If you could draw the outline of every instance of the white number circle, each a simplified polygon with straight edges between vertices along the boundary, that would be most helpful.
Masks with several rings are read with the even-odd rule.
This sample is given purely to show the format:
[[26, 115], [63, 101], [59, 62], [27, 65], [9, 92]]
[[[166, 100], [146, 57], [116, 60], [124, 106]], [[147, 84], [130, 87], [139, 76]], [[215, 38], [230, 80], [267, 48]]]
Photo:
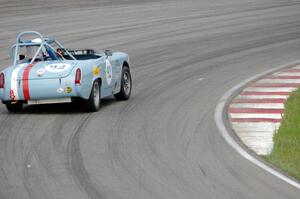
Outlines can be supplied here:
[[49, 72], [56, 73], [62, 72], [69, 69], [70, 67], [71, 69], [71, 65], [69, 64], [61, 63], [57, 63], [55, 64], [51, 64], [46, 66], [45, 69], [45, 70]]
[[106, 62], [106, 81], [108, 85], [110, 85], [112, 81], [112, 75], [113, 77], [112, 72], [112, 68], [111, 64], [107, 59]]

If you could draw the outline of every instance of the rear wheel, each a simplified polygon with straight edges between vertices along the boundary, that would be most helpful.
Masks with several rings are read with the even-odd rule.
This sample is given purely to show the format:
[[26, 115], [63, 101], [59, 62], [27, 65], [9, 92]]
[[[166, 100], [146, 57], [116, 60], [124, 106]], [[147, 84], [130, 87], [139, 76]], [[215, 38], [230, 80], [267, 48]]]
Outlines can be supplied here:
[[89, 99], [86, 101], [86, 105], [87, 111], [94, 112], [98, 111], [100, 109], [101, 99], [101, 86], [99, 82], [100, 81], [95, 81], [93, 84]]
[[5, 104], [8, 111], [11, 112], [20, 112], [23, 108], [23, 102], [16, 101], [18, 102], [8, 102]]
[[114, 95], [117, 100], [128, 100], [131, 94], [132, 86], [132, 81], [130, 71], [128, 67], [126, 66], [124, 66], [122, 70], [121, 85], [120, 92]]

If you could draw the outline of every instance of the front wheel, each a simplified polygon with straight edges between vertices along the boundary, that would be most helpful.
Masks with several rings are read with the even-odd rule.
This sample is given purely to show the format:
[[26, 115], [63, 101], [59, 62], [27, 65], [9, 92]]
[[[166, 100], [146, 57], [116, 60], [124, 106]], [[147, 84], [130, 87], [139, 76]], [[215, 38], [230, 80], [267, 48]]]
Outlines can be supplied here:
[[95, 112], [99, 110], [100, 109], [101, 99], [101, 86], [99, 82], [100, 81], [95, 81], [93, 84], [90, 95], [89, 99], [86, 101], [86, 105], [87, 111], [91, 112]]
[[23, 102], [16, 101], [18, 102], [8, 102], [5, 104], [8, 111], [11, 112], [20, 112], [23, 108]]
[[132, 81], [130, 71], [128, 67], [126, 66], [124, 66], [122, 70], [121, 85], [120, 92], [114, 95], [117, 100], [128, 100], [131, 94], [132, 86]]

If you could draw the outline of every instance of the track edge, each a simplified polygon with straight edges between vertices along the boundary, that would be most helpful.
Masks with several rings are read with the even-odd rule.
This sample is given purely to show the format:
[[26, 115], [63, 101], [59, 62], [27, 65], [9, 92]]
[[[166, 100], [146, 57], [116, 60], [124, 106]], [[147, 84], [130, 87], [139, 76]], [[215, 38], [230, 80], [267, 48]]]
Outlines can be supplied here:
[[291, 62], [266, 71], [258, 74], [236, 85], [226, 92], [219, 100], [215, 109], [214, 118], [217, 127], [222, 136], [230, 146], [246, 159], [262, 169], [282, 180], [300, 190], [300, 184], [297, 180], [287, 176], [270, 165], [254, 154], [248, 149], [244, 149], [241, 144], [238, 143], [238, 139], [233, 138], [233, 134], [232, 130], [229, 126], [229, 122], [224, 121], [227, 117], [226, 111], [229, 103], [232, 98], [244, 87], [249, 83], [263, 76], [281, 69], [287, 67], [298, 64], [300, 64], [300, 59], [295, 61]]

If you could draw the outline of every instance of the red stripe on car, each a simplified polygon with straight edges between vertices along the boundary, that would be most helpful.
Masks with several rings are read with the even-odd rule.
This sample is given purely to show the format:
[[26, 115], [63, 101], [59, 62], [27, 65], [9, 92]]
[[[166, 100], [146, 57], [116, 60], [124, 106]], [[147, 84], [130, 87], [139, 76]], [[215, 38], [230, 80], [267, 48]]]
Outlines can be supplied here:
[[35, 63], [31, 64], [29, 64], [24, 71], [23, 76], [23, 85], [22, 83], [23, 87], [23, 95], [25, 100], [29, 100], [30, 99], [29, 88], [29, 82], [28, 84], [29, 74], [31, 69], [34, 65]]

